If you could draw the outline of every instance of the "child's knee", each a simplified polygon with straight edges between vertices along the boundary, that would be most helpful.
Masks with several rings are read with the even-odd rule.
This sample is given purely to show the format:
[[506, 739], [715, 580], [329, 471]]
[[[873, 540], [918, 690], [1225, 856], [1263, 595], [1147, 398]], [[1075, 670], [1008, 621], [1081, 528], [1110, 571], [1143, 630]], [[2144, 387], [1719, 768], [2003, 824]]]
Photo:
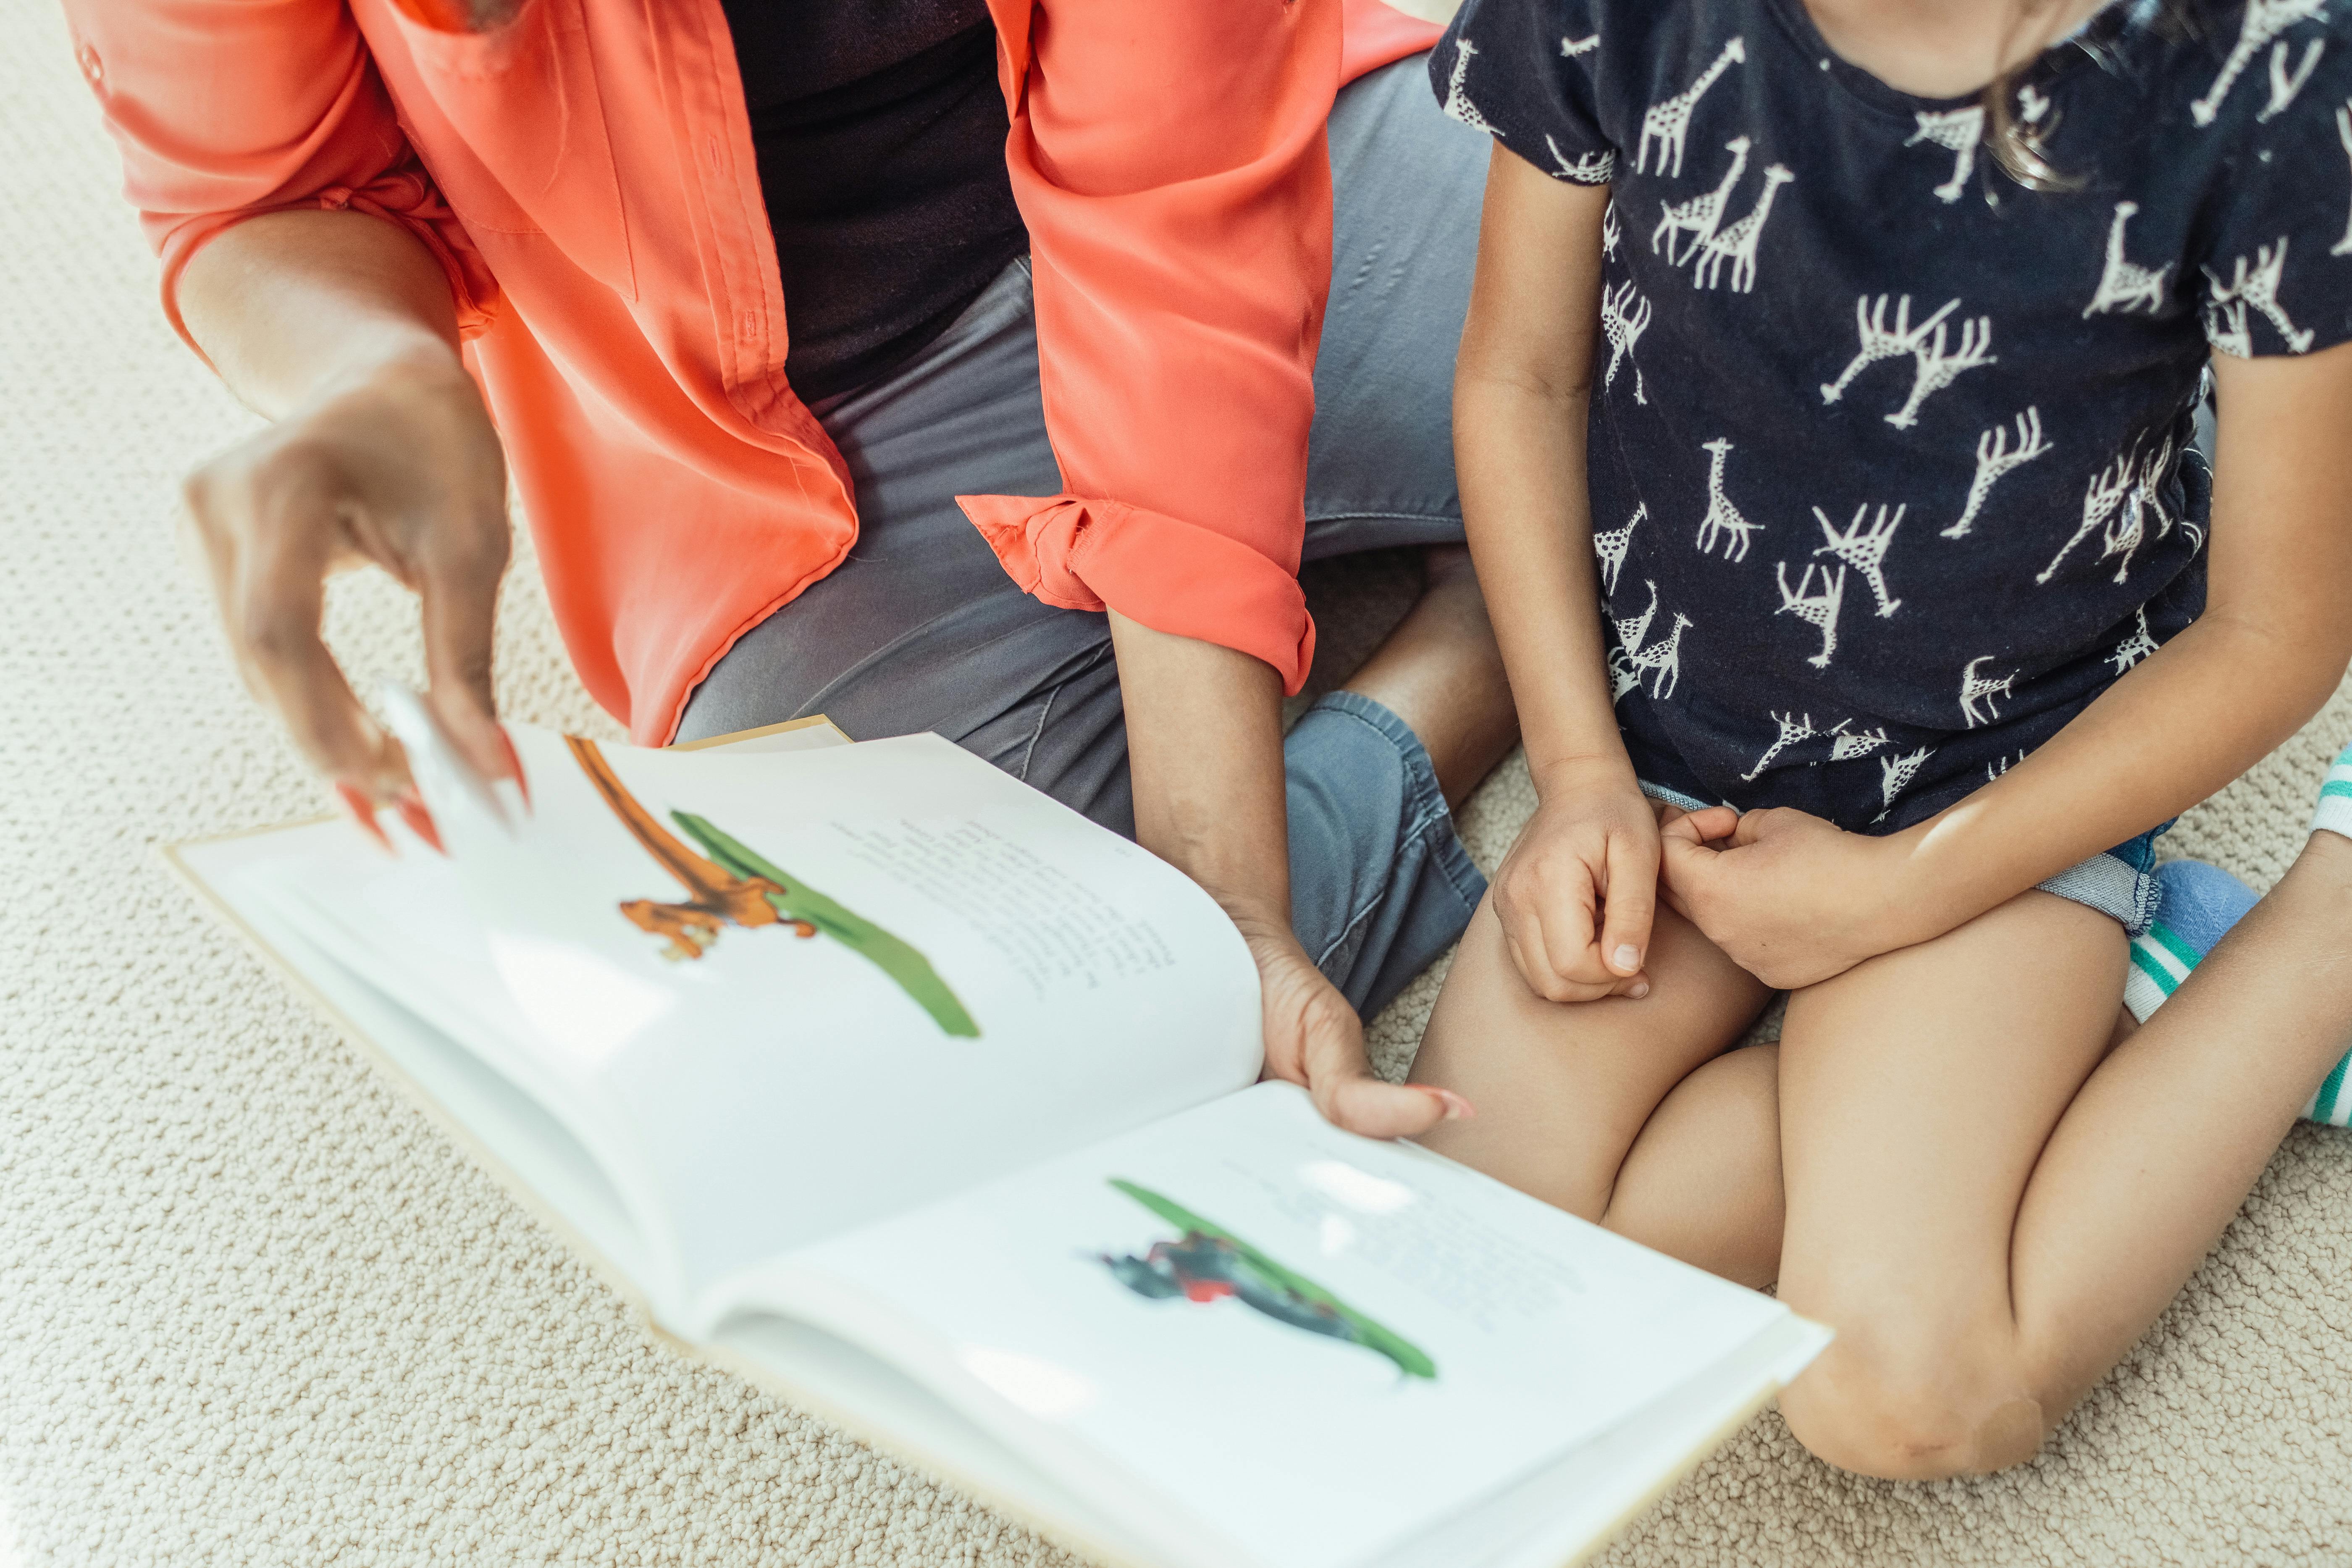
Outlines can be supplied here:
[[1949, 1335], [1919, 1328], [1846, 1327], [1832, 1314], [1821, 1314], [1840, 1330], [1841, 1337], [1781, 1397], [1781, 1411], [1793, 1435], [1816, 1457], [1844, 1470], [1881, 1479], [1921, 1481], [1987, 1474], [2026, 1462], [2037, 1455], [2048, 1427], [2046, 1409], [2022, 1377], [2014, 1356], [1993, 1333]]

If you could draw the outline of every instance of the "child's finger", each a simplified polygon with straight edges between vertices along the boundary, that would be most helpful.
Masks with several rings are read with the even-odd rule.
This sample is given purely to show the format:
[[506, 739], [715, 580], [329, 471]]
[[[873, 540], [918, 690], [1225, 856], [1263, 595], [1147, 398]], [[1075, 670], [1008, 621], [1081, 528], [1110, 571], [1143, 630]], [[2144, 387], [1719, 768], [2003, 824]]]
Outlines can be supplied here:
[[1743, 819], [1740, 813], [1728, 806], [1711, 806], [1686, 815], [1678, 820], [1685, 835], [1700, 842], [1713, 842], [1734, 837]]
[[1643, 970], [1654, 921], [1659, 865], [1659, 840], [1622, 833], [1612, 837], [1607, 848], [1602, 928], [1599, 941], [1601, 961], [1613, 975], [1629, 980]]

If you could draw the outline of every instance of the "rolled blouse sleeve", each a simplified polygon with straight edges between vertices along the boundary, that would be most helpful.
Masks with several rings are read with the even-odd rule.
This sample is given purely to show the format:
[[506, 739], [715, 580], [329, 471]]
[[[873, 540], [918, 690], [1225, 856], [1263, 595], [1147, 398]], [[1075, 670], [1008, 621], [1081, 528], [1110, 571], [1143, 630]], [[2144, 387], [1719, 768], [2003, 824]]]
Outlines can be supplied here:
[[1329, 281], [1332, 197], [1325, 134], [1342, 58], [1339, 0], [1189, 0], [1178, 5], [1040, 4], [1033, 7], [1026, 55], [1006, 48], [1012, 184], [1031, 237], [1045, 415], [1066, 488], [1056, 497], [959, 497], [1016, 583], [1049, 604], [1081, 609], [1113, 608], [1154, 629], [1219, 643], [1265, 659], [1296, 692], [1313, 658], [1313, 630], [1298, 584], [1313, 365]]
[[260, 214], [298, 208], [366, 212], [406, 229], [428, 247], [448, 278], [462, 332], [484, 327], [498, 289], [487, 268], [408, 144], [360, 31], [341, 0], [66, 0], [79, 64], [122, 155], [126, 192], [163, 263], [163, 303], [174, 329], [188, 337], [176, 300], [179, 277], [198, 247], [233, 225]]

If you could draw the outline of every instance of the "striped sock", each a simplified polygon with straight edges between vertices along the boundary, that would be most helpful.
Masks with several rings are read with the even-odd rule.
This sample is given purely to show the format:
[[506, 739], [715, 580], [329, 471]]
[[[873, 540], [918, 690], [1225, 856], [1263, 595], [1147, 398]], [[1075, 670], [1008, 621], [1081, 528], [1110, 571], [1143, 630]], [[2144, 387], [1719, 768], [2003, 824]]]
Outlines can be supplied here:
[[2144, 1023], [2257, 900], [2257, 895], [2235, 877], [2219, 868], [2200, 861], [2184, 859], [2163, 863], [2155, 870], [2159, 890], [2157, 917], [2148, 931], [2132, 941], [2124, 1001], [2136, 1018]]
[[2352, 839], [2352, 745], [2348, 745], [2336, 761], [2321, 787], [2317, 807], [2313, 825], [2313, 831], [2326, 830]]
[[[2348, 745], [2336, 760], [2321, 787], [2312, 830], [2329, 831], [2352, 839], [2352, 745]], [[2324, 1081], [2303, 1114], [2306, 1119], [2335, 1127], [2352, 1126], [2352, 1053], [2347, 1053]]]

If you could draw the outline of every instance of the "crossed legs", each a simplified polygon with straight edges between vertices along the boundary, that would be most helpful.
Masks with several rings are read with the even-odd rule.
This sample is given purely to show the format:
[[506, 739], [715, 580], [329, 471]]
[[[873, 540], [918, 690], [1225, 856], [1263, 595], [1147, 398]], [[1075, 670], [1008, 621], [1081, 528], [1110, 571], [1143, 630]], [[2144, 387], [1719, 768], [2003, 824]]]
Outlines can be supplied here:
[[2111, 920], [2052, 895], [2031, 891], [1935, 942], [1885, 955], [1792, 997], [1780, 1046], [1718, 1055], [1761, 1004], [1762, 993], [1693, 930], [1661, 914], [1649, 999], [1560, 1005], [1534, 1000], [1510, 967], [1492, 916], [1481, 910], [1440, 1000], [1416, 1077], [1473, 1096], [1481, 1117], [1439, 1128], [1431, 1145], [1627, 1236], [1750, 1284], [1778, 1277], [1783, 1300], [1838, 1331], [1837, 1341], [1781, 1398], [1790, 1429], [1820, 1458], [1859, 1473], [1914, 1479], [1980, 1472], [2021, 1462], [2140, 1336], [2202, 1260], [2352, 1031], [2352, 843], [2321, 833], [2288, 876], [2145, 1027], [2116, 1038], [2126, 944]]

